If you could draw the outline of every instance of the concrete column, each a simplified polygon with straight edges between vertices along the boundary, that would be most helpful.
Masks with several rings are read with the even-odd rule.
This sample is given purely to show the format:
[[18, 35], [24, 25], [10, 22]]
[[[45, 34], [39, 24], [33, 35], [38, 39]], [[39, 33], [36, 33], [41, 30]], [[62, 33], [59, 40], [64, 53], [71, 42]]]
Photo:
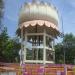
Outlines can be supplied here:
[[26, 61], [26, 57], [27, 53], [26, 52], [27, 40], [27, 32], [25, 32], [25, 37], [24, 48], [24, 63]]
[[46, 47], [45, 49], [46, 45], [46, 33], [44, 29], [43, 41], [44, 46], [43, 51], [43, 63], [45, 66], [46, 61], [45, 63], [46, 59]]
[[52, 44], [53, 56], [53, 60], [55, 64], [55, 51], [54, 46], [55, 42], [53, 38]]
[[20, 64], [23, 64], [23, 48], [24, 50], [23, 45], [23, 28], [21, 28], [21, 57]]

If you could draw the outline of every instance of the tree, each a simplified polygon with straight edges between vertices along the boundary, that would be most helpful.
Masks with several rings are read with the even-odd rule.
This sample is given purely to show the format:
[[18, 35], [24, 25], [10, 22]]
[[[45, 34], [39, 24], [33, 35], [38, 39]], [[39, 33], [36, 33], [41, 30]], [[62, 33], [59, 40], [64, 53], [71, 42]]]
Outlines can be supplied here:
[[0, 0], [0, 33], [2, 28], [2, 24], [1, 21], [2, 23], [3, 12], [4, 4], [3, 0]]
[[63, 41], [55, 46], [55, 51], [56, 55], [55, 53], [56, 57], [56, 63], [64, 63], [64, 49], [65, 51], [65, 63], [68, 64], [74, 64], [75, 54], [75, 36], [74, 35], [70, 33], [71, 34], [66, 34], [63, 39]]
[[63, 51], [63, 45], [62, 47], [61, 43], [58, 43], [55, 47], [55, 60], [56, 64], [60, 63], [58, 64], [63, 64], [64, 62], [63, 58], [64, 58], [63, 54], [64, 56]]
[[7, 28], [4, 28], [4, 29], [1, 34], [0, 37], [0, 62], [19, 62], [19, 54], [18, 54], [20, 49], [20, 45], [19, 41], [16, 41], [19, 39], [15, 38], [11, 39], [8, 35], [7, 32]]
[[4, 61], [4, 57], [3, 52], [6, 48], [6, 45], [9, 37], [7, 33], [7, 28], [3, 28], [5, 29], [1, 31], [3, 32], [0, 34], [0, 61]]

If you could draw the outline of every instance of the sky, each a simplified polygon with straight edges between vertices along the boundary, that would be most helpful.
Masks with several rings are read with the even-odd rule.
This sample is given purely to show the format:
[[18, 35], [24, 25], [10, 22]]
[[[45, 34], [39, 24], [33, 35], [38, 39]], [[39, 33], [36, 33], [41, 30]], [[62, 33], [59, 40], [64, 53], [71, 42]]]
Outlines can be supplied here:
[[[63, 27], [64, 33], [73, 33], [75, 36], [75, 0], [41, 0], [39, 1], [43, 1], [51, 3], [55, 6], [56, 6], [57, 10], [58, 8], [60, 20], [59, 27], [59, 29], [62, 33], [62, 24], [63, 22]], [[4, 17], [3, 21], [4, 27], [5, 25], [8, 29], [8, 33], [10, 37], [14, 37], [15, 35], [16, 30], [18, 26], [18, 22], [20, 9], [21, 7], [24, 3], [25, 2], [31, 2], [31, 0], [4, 0], [5, 6], [4, 13]]]

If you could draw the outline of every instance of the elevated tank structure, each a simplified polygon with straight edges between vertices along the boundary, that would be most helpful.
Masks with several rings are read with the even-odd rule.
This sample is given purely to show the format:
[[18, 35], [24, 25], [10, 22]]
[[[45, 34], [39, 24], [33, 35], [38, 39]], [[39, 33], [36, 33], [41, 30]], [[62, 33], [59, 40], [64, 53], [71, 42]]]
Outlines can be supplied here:
[[20, 11], [19, 18], [19, 23], [17, 31], [18, 36], [20, 36], [21, 40], [21, 63], [34, 63], [45, 64], [54, 63], [55, 57], [54, 43], [54, 39], [57, 38], [58, 34], [59, 36], [59, 31], [58, 27], [59, 21], [58, 11], [57, 11], [56, 7], [51, 4], [49, 4], [45, 2], [40, 2], [40, 1], [38, 2], [34, 0], [30, 3], [30, 2], [24, 4], [21, 9]]

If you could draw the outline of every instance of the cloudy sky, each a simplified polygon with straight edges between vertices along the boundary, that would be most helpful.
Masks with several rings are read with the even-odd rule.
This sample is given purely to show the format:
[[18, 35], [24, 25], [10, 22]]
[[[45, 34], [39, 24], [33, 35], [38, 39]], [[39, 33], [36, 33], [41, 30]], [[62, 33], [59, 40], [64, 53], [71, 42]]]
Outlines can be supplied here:
[[[75, 36], [75, 0], [40, 0], [43, 1], [50, 2], [54, 4], [57, 8], [59, 12], [60, 18], [60, 23], [59, 28], [62, 32], [62, 21], [63, 19], [63, 24], [64, 32], [67, 33], [73, 33]], [[8, 29], [8, 33], [11, 37], [15, 36], [15, 33], [18, 26], [18, 22], [20, 7], [21, 9], [22, 4], [24, 4], [24, 2], [32, 1], [30, 0], [4, 0], [5, 4], [4, 17], [3, 23]]]

